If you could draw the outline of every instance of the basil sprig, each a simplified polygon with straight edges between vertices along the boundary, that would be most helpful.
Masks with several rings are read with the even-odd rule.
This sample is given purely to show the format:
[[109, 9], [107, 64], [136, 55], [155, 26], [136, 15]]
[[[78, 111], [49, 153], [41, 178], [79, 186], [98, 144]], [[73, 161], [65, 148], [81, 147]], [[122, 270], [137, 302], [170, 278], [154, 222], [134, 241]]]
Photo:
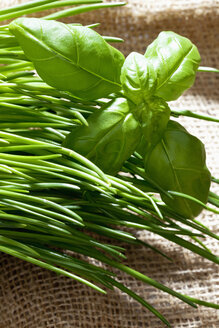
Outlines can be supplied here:
[[[170, 190], [191, 196], [205, 203], [207, 200], [210, 183], [210, 175], [205, 164], [204, 147], [199, 140], [172, 123], [168, 123], [170, 115], [170, 109], [166, 101], [175, 100], [194, 83], [195, 77], [200, 61], [200, 55], [195, 45], [188, 39], [173, 32], [161, 32], [156, 40], [149, 45], [144, 56], [133, 51], [125, 60], [122, 53], [107, 43], [99, 34], [87, 27], [68, 25], [58, 22], [32, 18], [19, 18], [9, 25], [10, 31], [14, 34], [21, 46], [26, 57], [33, 62], [37, 72], [44, 81], [56, 89], [69, 92], [75, 97], [88, 100], [106, 97], [113, 93], [120, 91], [120, 95], [95, 111], [87, 120], [89, 126], [83, 125], [74, 128], [64, 141], [65, 147], [70, 148], [88, 158], [105, 172], [114, 175], [121, 169], [125, 161], [133, 154], [136, 149], [140, 152], [144, 159], [146, 174], [160, 186], [165, 191]], [[176, 196], [173, 201], [166, 194], [161, 196], [165, 202], [177, 212], [187, 217], [193, 217], [200, 213], [200, 206], [194, 202]]]

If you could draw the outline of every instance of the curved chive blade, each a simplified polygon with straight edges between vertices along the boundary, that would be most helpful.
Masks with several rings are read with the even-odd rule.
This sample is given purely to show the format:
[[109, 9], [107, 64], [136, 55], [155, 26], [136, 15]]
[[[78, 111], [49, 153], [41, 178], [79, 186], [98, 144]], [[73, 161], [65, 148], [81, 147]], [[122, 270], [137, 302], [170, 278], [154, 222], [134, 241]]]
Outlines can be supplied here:
[[0, 245], [0, 251], [4, 252], [8, 254], [36, 265], [43, 268], [47, 269], [54, 272], [58, 274], [60, 274], [78, 281], [104, 294], [106, 294], [106, 292], [102, 289], [88, 281], [76, 275], [65, 270], [59, 268], [47, 263], [41, 261], [34, 258], [30, 256], [26, 255], [14, 250], [7, 247], [3, 246]]
[[201, 72], [210, 72], [219, 73], [219, 69], [210, 67], [200, 66], [199, 65], [198, 71]]
[[80, 14], [83, 13], [99, 9], [106, 8], [116, 7], [121, 6], [123, 6], [127, 3], [123, 2], [114, 2], [116, 3], [110, 2], [112, 3], [93, 4], [89, 5], [79, 6], [75, 8], [72, 8], [57, 12], [43, 17], [45, 19], [52, 20], [56, 19], [55, 20], [62, 18]]
[[88, 9], [90, 4], [94, 4], [102, 2], [102, 0], [65, 0], [61, 1], [51, 0], [45, 0], [43, 1], [35, 1], [27, 4], [23, 4], [19, 5], [3, 10], [0, 11], [0, 21], [6, 20], [19, 17], [22, 16], [39, 12], [42, 12], [46, 10], [64, 7], [65, 6], [79, 5], [84, 4], [88, 4]]

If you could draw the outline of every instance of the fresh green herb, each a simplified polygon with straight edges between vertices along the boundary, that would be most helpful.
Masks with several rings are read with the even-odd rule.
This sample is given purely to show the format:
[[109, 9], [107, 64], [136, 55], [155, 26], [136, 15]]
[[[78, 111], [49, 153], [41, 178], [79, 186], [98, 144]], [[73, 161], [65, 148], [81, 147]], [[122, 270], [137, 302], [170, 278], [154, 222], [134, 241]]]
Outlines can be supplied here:
[[200, 62], [200, 55], [195, 45], [188, 39], [173, 32], [161, 32], [156, 40], [150, 45], [148, 47], [145, 53], [145, 56], [153, 66], [157, 74], [157, 82], [155, 94], [167, 101], [175, 100], [187, 89], [193, 85], [198, 67]]
[[80, 126], [74, 129], [65, 139], [64, 144], [67, 148], [73, 149], [89, 159], [98, 166], [101, 167], [104, 172], [110, 174], [115, 175], [121, 168], [126, 159], [130, 157], [138, 145], [141, 134], [141, 130], [139, 122], [135, 118], [130, 109], [131, 104], [129, 104], [127, 100], [123, 98], [117, 98], [109, 103], [106, 108], [101, 108], [95, 111], [87, 120], [89, 126]]
[[[117, 281], [110, 268], [115, 268], [170, 294], [193, 306], [198, 304], [218, 309], [217, 305], [183, 295], [122, 264], [125, 248], [120, 246], [120, 241], [142, 247], [148, 247], [170, 260], [162, 251], [138, 239], [133, 232], [124, 231], [121, 227], [147, 230], [175, 243], [217, 264], [219, 260], [204, 244], [199, 238], [208, 236], [218, 241], [219, 237], [194, 218], [204, 207], [217, 214], [217, 209], [205, 205], [207, 199], [218, 208], [218, 196], [210, 191], [209, 195], [210, 176], [205, 164], [204, 148], [200, 141], [178, 124], [168, 121], [170, 115], [186, 115], [203, 119], [209, 118], [193, 113], [171, 111], [166, 102], [177, 98], [193, 84], [200, 59], [197, 49], [189, 40], [172, 32], [162, 32], [147, 49], [145, 55], [132, 53], [126, 58], [116, 49], [108, 45], [105, 41], [116, 41], [116, 38], [104, 38], [87, 27], [71, 24], [65, 24], [49, 20], [104, 7], [121, 5], [125, 3], [113, 3], [99, 4], [95, 1], [85, 1], [85, 5], [63, 10], [42, 19], [22, 18], [0, 28], [1, 50], [0, 110], [2, 120], [0, 124], [0, 169], [1, 173], [0, 188], [0, 250], [6, 253], [77, 280], [103, 293], [102, 287], [111, 289], [115, 286], [132, 297], [147, 308], [168, 326], [168, 321], [147, 302]], [[0, 20], [65, 5], [78, 4], [83, 1], [46, 1], [41, 0], [0, 11]], [[109, 270], [66, 254], [66, 250], [95, 259], [109, 266]], [[179, 134], [181, 147], [187, 140], [186, 147], [179, 151], [175, 144]], [[98, 234], [111, 240], [110, 244], [98, 241]], [[165, 177], [158, 167], [161, 160], [165, 164]], [[159, 192], [166, 204], [156, 198]], [[120, 169], [127, 174], [107, 175], [117, 173]], [[218, 71], [201, 67], [200, 71]], [[191, 185], [191, 176], [197, 180]], [[90, 237], [90, 232], [95, 232], [95, 237]], [[34, 66], [40, 76], [35, 75]], [[44, 33], [42, 37], [41, 26]]]
[[[91, 100], [106, 96], [111, 93], [120, 90], [120, 75], [121, 67], [124, 61], [124, 57], [121, 52], [112, 47], [97, 33], [89, 28], [78, 26], [71, 26], [55, 21], [49, 21], [33, 18], [19, 18], [11, 23], [9, 27], [11, 32], [15, 35], [28, 59], [32, 61], [38, 73], [45, 82], [58, 89], [71, 92], [74, 96], [84, 99]], [[78, 82], [72, 84], [72, 79]]]
[[[161, 140], [153, 149], [150, 153], [145, 155], [145, 170], [149, 177], [167, 191], [173, 190], [187, 194], [205, 203], [207, 202], [210, 185], [210, 173], [206, 167], [205, 160], [205, 153], [204, 146], [200, 140], [190, 134], [178, 123], [170, 120]], [[191, 218], [197, 216], [203, 208], [194, 202], [186, 199], [185, 198], [175, 197], [171, 199], [165, 195], [161, 195], [164, 202], [172, 208], [178, 213], [186, 217]]]

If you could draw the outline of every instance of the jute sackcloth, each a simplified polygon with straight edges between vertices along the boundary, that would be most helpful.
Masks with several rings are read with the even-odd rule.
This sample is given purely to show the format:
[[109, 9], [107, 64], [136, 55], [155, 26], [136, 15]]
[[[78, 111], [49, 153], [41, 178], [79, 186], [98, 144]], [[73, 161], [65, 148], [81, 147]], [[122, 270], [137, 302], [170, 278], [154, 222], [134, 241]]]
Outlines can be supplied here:
[[[0, 259], [0, 328], [160, 328], [165, 326], [150, 313], [130, 298], [116, 290], [108, 292], [107, 296], [102, 295], [76, 282], [3, 254]], [[219, 2], [215, 0], [128, 0], [127, 6], [123, 7], [92, 12], [68, 19], [68, 22], [80, 22], [84, 24], [100, 22], [102, 26], [97, 30], [104, 35], [112, 35], [121, 37], [126, 41], [117, 47], [126, 55], [132, 51], [143, 53], [148, 44], [163, 30], [171, 30], [190, 38], [197, 45], [202, 57], [202, 65], [216, 67], [219, 62], [219, 42], [218, 38], [219, 28]], [[168, 241], [147, 232], [136, 232], [138, 236], [160, 249], [174, 259], [172, 263], [149, 250], [128, 246], [127, 251], [127, 264], [166, 285], [182, 293], [213, 302], [219, 303], [219, 274], [217, 266]], [[174, 328], [219, 328], [219, 317], [216, 310], [201, 307], [194, 309], [166, 294], [124, 275], [120, 275], [121, 281], [143, 297], [166, 316]], [[194, 88], [187, 92], [177, 101], [170, 104], [171, 108], [187, 109], [214, 116], [218, 115], [218, 102], [219, 98], [218, 83], [218, 75], [211, 73], [199, 73]], [[217, 124], [193, 119], [180, 119], [190, 132], [199, 137], [206, 145], [208, 167], [214, 176], [219, 176], [219, 130]], [[218, 234], [218, 215], [204, 212], [198, 219]], [[218, 253], [218, 243], [212, 239], [206, 238], [206, 244], [214, 253]], [[22, 1], [6, 0], [1, 0], [0, 7], [6, 7]]]

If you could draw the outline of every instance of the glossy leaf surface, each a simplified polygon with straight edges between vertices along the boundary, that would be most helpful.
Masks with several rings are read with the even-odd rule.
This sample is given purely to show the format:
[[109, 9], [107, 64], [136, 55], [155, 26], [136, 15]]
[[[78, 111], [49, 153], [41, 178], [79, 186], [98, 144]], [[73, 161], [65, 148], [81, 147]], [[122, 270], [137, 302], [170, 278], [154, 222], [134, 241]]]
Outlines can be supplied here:
[[66, 24], [55, 21], [50, 21], [34, 18], [19, 18], [9, 25], [11, 32], [15, 35], [28, 59], [33, 62], [37, 72], [46, 83], [58, 89], [71, 92], [74, 96], [88, 100], [104, 97], [113, 92], [117, 91], [121, 88], [120, 81], [120, 73], [124, 58], [123, 54], [111, 46], [97, 33], [89, 28], [81, 26], [70, 26]]
[[150, 62], [157, 74], [157, 85], [155, 94], [167, 101], [175, 100], [187, 89], [193, 85], [198, 67], [200, 62], [200, 55], [195, 45], [188, 39], [168, 30], [167, 32], [161, 32], [155, 41], [150, 44], [145, 52], [145, 56]]
[[157, 142], [161, 139], [166, 127], [169, 120], [170, 115], [170, 111], [169, 107], [166, 102], [162, 99], [158, 97], [151, 97], [149, 101], [146, 103], [139, 104], [134, 116], [138, 117], [138, 119], [141, 125], [143, 137], [138, 147], [138, 152], [145, 154], [151, 147], [155, 146]]
[[123, 65], [121, 72], [121, 81], [122, 87], [124, 91], [125, 96], [127, 97], [136, 104], [139, 104], [145, 101], [152, 95], [155, 90], [156, 84], [156, 74], [153, 67], [147, 59], [142, 55], [136, 52], [132, 52], [126, 59]]
[[141, 125], [142, 132], [144, 135], [144, 140], [143, 144], [147, 144], [147, 149], [156, 144], [160, 139], [169, 119], [170, 114], [170, 110], [166, 102], [162, 99], [158, 97], [154, 97], [153, 94], [156, 89], [156, 73], [153, 67], [147, 59], [142, 55], [133, 51], [126, 59], [122, 68], [121, 75], [121, 83], [125, 96], [133, 102], [136, 106], [133, 113]]
[[[204, 146], [200, 140], [186, 131], [181, 125], [173, 121], [169, 121], [162, 139], [153, 149], [146, 158], [145, 165], [145, 170], [148, 175], [166, 191], [171, 190], [187, 194], [205, 203], [207, 202], [210, 185], [210, 173], [207, 168], [205, 162], [205, 151]], [[176, 195], [172, 200], [165, 195], [161, 195], [163, 201], [178, 213], [188, 218], [196, 217], [202, 211], [202, 206], [194, 202]]]
[[135, 150], [140, 140], [141, 134], [141, 129], [139, 123], [133, 115], [130, 105], [126, 99], [122, 98], [118, 98], [111, 102], [106, 108], [97, 110], [88, 118], [88, 126], [80, 126], [74, 129], [67, 137], [64, 143], [64, 146], [78, 152], [89, 159], [98, 166], [106, 173], [114, 175], [120, 170], [123, 164], [131, 155]]

